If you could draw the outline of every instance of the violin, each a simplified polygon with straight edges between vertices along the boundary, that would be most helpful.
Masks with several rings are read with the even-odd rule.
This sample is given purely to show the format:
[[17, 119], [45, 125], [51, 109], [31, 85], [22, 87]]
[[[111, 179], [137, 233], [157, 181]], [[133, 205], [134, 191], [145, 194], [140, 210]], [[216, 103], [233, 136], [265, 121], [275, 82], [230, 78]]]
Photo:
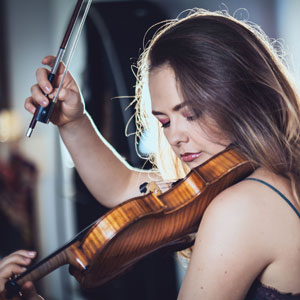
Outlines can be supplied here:
[[63, 247], [15, 278], [6, 283], [5, 290], [0, 295], [0, 300], [19, 299], [20, 290], [23, 284], [28, 281], [36, 281], [62, 265], [68, 264], [70, 272], [85, 289], [95, 288], [111, 280], [125, 271], [145, 256], [161, 248], [170, 247], [181, 250], [193, 244], [193, 236], [197, 231], [204, 212], [212, 200], [223, 190], [241, 180], [253, 172], [254, 166], [233, 148], [227, 148], [199, 166], [191, 170], [188, 175], [164, 193], [157, 192], [149, 192], [144, 195], [127, 200], [109, 211], [81, 232]]

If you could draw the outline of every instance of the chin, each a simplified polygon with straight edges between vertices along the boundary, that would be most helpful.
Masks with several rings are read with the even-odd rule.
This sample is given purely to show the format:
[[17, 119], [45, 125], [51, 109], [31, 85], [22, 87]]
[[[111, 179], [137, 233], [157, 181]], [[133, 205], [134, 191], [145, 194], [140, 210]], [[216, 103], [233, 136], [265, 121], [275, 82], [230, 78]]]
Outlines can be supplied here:
[[202, 164], [203, 162], [202, 161], [200, 162], [196, 161], [198, 162], [194, 161], [193, 161], [185, 164], [191, 169], [195, 168]]
[[192, 169], [193, 168], [195, 168], [206, 162], [211, 156], [206, 157], [204, 158], [203, 156], [200, 160], [200, 158], [190, 162], [186, 163], [188, 167]]

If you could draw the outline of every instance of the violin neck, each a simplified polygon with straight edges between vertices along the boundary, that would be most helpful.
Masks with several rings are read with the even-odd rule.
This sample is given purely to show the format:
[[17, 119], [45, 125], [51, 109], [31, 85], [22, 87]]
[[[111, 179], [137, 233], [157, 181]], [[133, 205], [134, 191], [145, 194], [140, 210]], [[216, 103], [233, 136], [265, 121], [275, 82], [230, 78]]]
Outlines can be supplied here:
[[[8, 281], [5, 286], [8, 298], [16, 296], [19, 294], [21, 288], [25, 282], [32, 281], [36, 281], [40, 279], [48, 274], [54, 270], [66, 264], [70, 264], [74, 265], [78, 264], [78, 260], [81, 258], [76, 257], [78, 250], [77, 248], [80, 243], [81, 242], [77, 240], [69, 243], [60, 249], [56, 251], [41, 261], [13, 279]], [[0, 300], [2, 300], [1, 296]]]
[[8, 298], [15, 296], [19, 294], [21, 288], [25, 282], [32, 281], [36, 281], [48, 274], [52, 271], [67, 263], [68, 261], [68, 256], [69, 248], [65, 248], [60, 251], [57, 251], [52, 254], [35, 265], [31, 267], [23, 273], [18, 276], [14, 279], [8, 281], [5, 286]]
[[30, 281], [36, 281], [45, 276], [54, 270], [68, 263], [68, 249], [70, 248], [67, 248], [57, 253], [57, 251], [49, 256], [30, 268], [18, 277], [15, 281], [18, 285], [22, 286], [25, 282]]
[[[81, 240], [89, 229], [93, 227], [96, 222], [95, 221], [76, 235], [72, 240], [56, 251], [41, 261], [13, 279], [8, 281], [5, 286], [6, 291], [4, 293], [8, 294], [10, 299], [15, 296], [19, 294], [21, 288], [25, 282], [32, 281], [36, 281], [42, 278], [54, 270], [66, 264], [70, 264], [76, 269], [80, 271], [85, 271], [89, 263], [86, 257], [80, 249]], [[7, 297], [1, 298], [3, 293], [0, 293], [0, 300], [5, 300]]]

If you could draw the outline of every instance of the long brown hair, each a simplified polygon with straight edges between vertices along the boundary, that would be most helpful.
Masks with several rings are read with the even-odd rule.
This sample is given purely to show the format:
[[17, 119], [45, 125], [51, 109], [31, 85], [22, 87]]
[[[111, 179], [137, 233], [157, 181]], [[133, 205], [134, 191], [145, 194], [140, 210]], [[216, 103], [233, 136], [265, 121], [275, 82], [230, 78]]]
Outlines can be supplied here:
[[[264, 33], [256, 26], [237, 20], [223, 12], [210, 12], [200, 9], [195, 9], [185, 17], [167, 22], [160, 28], [144, 52], [140, 59], [138, 66], [136, 94], [136, 119], [141, 133], [145, 130], [150, 113], [145, 110], [142, 93], [147, 75], [152, 70], [166, 64], [173, 68], [184, 99], [200, 119], [202, 115], [212, 118], [222, 130], [247, 158], [259, 165], [264, 167], [291, 180], [295, 198], [299, 201], [300, 189], [299, 181], [300, 177], [300, 151], [299, 136], [300, 120], [299, 107], [300, 99], [288, 76], [287, 68], [278, 55], [278, 49], [274, 48]], [[170, 155], [161, 159], [161, 149], [153, 155], [153, 161], [162, 170], [162, 164]], [[178, 169], [178, 160], [175, 164], [175, 175], [186, 172], [185, 168]]]

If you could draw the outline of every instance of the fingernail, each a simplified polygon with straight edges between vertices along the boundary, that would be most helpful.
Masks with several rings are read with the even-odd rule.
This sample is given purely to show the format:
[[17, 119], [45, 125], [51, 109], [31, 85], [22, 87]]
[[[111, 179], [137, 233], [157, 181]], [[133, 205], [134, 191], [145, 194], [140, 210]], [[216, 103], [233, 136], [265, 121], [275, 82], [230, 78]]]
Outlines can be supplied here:
[[28, 254], [28, 256], [34, 257], [36, 254], [37, 253], [33, 251], [29, 251]]
[[46, 100], [43, 100], [42, 103], [42, 105], [46, 106], [48, 103]]
[[45, 90], [49, 93], [50, 91], [50, 87], [49, 86], [45, 86]]

